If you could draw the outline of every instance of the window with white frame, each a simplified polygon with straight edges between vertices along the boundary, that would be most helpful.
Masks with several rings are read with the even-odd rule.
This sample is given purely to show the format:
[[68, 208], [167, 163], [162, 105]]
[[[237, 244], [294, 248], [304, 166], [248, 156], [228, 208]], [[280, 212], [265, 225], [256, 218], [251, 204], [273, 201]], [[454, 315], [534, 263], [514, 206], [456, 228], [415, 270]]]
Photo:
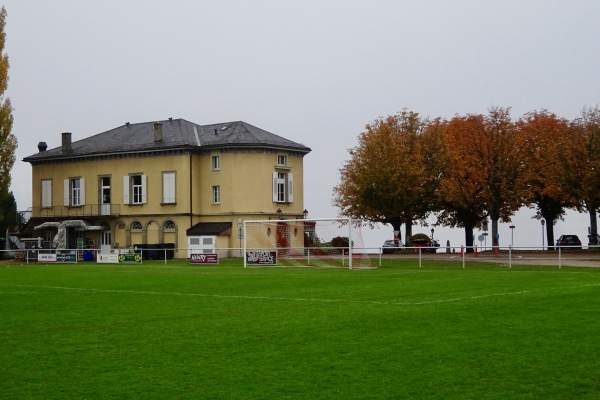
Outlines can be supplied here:
[[82, 178], [70, 178], [64, 180], [64, 206], [81, 206], [85, 204], [85, 180]]
[[281, 203], [289, 203], [293, 202], [293, 173], [273, 172], [273, 201]]
[[41, 207], [52, 207], [52, 180], [42, 180], [41, 183]]
[[147, 194], [146, 175], [140, 174], [133, 174], [128, 176], [124, 176], [123, 185], [124, 200], [124, 204], [145, 204], [147, 201]]
[[214, 171], [220, 170], [220, 156], [218, 155], [213, 155], [211, 158], [211, 169]]
[[220, 186], [213, 186], [212, 189], [212, 200], [213, 204], [219, 204], [220, 202]]
[[285, 155], [278, 155], [277, 158], [277, 165], [280, 166], [287, 166], [287, 156]]
[[162, 204], [172, 204], [176, 203], [176, 192], [175, 188], [176, 180], [176, 172], [163, 172], [162, 176], [163, 180], [163, 189]]

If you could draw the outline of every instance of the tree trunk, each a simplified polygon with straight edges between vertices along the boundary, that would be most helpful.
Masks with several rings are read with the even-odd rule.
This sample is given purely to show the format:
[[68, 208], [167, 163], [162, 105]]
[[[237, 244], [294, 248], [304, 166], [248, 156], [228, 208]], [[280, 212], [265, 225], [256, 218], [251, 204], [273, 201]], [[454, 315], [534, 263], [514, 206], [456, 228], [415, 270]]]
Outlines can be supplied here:
[[550, 250], [555, 250], [554, 230], [553, 229], [554, 225], [554, 221], [551, 217], [550, 219], [546, 218], [545, 219], [546, 223], [545, 223], [547, 242], [547, 249]]
[[391, 218], [389, 222], [392, 226], [394, 233], [398, 232], [396, 237], [394, 237], [394, 240], [398, 239], [398, 243], [401, 243], [401, 236], [402, 238], [401, 231], [401, 227], [402, 223], [400, 219], [401, 218]]
[[411, 220], [410, 218], [406, 220], [405, 225], [405, 244], [406, 246], [410, 246], [412, 242], [412, 218]]
[[499, 245], [498, 223], [498, 218], [491, 218], [492, 232], [492, 246], [494, 247], [498, 247]]
[[590, 207], [590, 233], [589, 244], [590, 246], [594, 246], [598, 245], [598, 238], [597, 233], [598, 235], [597, 224], [597, 218], [596, 207], [594, 207], [596, 206]]
[[474, 243], [474, 232], [474, 226], [472, 225], [469, 226], [465, 225], [464, 230], [465, 230], [465, 234], [466, 252], [469, 253], [473, 253], [474, 251], [473, 247]]

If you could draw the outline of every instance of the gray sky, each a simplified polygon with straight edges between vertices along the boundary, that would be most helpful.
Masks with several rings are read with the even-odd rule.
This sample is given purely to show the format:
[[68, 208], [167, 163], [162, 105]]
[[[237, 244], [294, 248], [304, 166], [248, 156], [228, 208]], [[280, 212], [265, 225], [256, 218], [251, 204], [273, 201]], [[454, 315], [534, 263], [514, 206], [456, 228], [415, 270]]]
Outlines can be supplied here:
[[[20, 141], [11, 184], [20, 211], [31, 206], [31, 166], [21, 158], [36, 153], [38, 141], [46, 141], [51, 149], [60, 145], [60, 132], [72, 132], [74, 142], [129, 122], [143, 122], [174, 117], [204, 124], [241, 120], [313, 148], [305, 160], [305, 205], [312, 217], [335, 217], [338, 211], [331, 206], [332, 189], [339, 181], [339, 170], [366, 123], [406, 108], [426, 116], [451, 118], [454, 114], [486, 113], [490, 106], [511, 107], [514, 119], [529, 111], [544, 109], [573, 120], [584, 106], [594, 106], [600, 102], [600, 0], [452, 0], [403, 0], [205, 1], [105, 0], [97, 3], [78, 0], [4, 0], [8, 15], [6, 51], [11, 61], [8, 94], [15, 108], [13, 132]], [[524, 210], [515, 218], [514, 246], [541, 246], [540, 222], [529, 219], [534, 211]], [[570, 212], [566, 222], [557, 224], [555, 232], [587, 236], [588, 216]], [[436, 229], [436, 238], [454, 245], [464, 244], [462, 230]], [[390, 227], [365, 232], [367, 244], [377, 246], [392, 235]], [[500, 226], [501, 245], [509, 245], [510, 231], [507, 223]], [[414, 232], [430, 232], [430, 228], [414, 227]]]

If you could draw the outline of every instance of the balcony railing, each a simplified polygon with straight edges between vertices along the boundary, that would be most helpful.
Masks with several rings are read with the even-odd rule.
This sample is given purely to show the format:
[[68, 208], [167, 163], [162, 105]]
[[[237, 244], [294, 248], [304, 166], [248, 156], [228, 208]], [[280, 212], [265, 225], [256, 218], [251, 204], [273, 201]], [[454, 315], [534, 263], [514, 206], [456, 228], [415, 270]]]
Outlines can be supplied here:
[[120, 214], [120, 204], [86, 204], [81, 206], [62, 206], [40, 207], [32, 207], [31, 212], [31, 217], [60, 218], [87, 217], [118, 217]]

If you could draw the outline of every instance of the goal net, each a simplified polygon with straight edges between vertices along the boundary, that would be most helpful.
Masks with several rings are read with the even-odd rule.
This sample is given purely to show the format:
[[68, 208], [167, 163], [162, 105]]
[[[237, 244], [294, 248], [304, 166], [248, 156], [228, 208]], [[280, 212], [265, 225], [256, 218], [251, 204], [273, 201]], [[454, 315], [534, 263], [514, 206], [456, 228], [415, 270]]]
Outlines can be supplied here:
[[347, 218], [336, 219], [263, 220], [244, 221], [244, 267], [253, 266], [300, 266], [323, 267], [341, 267], [353, 269], [373, 268], [369, 255], [365, 252], [361, 228], [361, 221]]

